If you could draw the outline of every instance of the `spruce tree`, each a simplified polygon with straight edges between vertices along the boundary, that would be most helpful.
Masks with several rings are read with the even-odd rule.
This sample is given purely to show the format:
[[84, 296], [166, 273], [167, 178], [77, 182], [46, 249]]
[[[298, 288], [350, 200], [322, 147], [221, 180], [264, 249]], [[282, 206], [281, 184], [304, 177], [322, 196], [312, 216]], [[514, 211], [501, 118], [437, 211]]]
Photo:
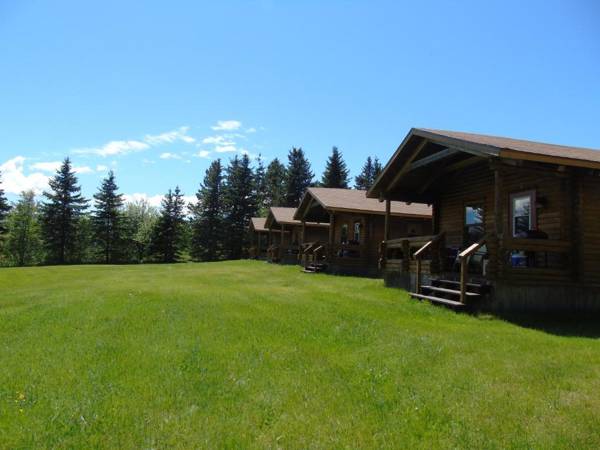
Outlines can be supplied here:
[[5, 222], [7, 215], [11, 208], [9, 203], [1, 186], [2, 186], [1, 173], [0, 174], [0, 236], [6, 232]]
[[349, 172], [342, 155], [338, 148], [334, 146], [332, 152], [327, 161], [325, 170], [322, 177], [321, 186], [329, 188], [343, 188], [347, 189], [349, 185]]
[[271, 206], [284, 206], [286, 202], [286, 191], [285, 187], [286, 175], [286, 170], [284, 165], [276, 158], [269, 163], [265, 176], [265, 190], [264, 211], [260, 211], [264, 216]]
[[297, 207], [307, 188], [311, 185], [313, 177], [310, 164], [301, 148], [292, 148], [288, 154], [288, 164], [286, 170], [286, 176], [285, 185], [286, 191], [285, 206], [292, 207]]
[[355, 189], [359, 189], [366, 190], [370, 189], [370, 188], [377, 177], [381, 172], [382, 168], [379, 160], [375, 157], [374, 161], [369, 155], [366, 161], [362, 168], [361, 173], [355, 177]]
[[256, 213], [256, 201], [254, 187], [254, 179], [250, 165], [250, 161], [247, 155], [243, 155], [241, 159], [236, 155], [230, 162], [226, 172], [226, 182], [224, 192], [225, 218], [225, 223], [226, 237], [224, 241], [227, 259], [238, 259], [242, 257], [244, 249], [247, 243], [247, 227], [249, 226], [250, 220]]
[[257, 165], [256, 169], [254, 173], [254, 184], [256, 204], [256, 209], [259, 214], [263, 214], [268, 208], [266, 208], [266, 202], [267, 198], [266, 191], [266, 174], [265, 169], [261, 155], [259, 155], [257, 159]]
[[33, 191], [22, 192], [19, 199], [9, 214], [6, 220], [7, 229], [6, 246], [6, 253], [11, 264], [19, 266], [32, 265], [41, 261], [41, 241], [37, 202], [35, 200], [35, 195]]
[[178, 186], [173, 191], [170, 189], [164, 197], [161, 204], [161, 210], [160, 215], [153, 229], [150, 247], [150, 251], [152, 255], [156, 260], [167, 263], [178, 262], [184, 249], [185, 241], [185, 218], [184, 214], [185, 202], [182, 194]]
[[123, 204], [123, 195], [118, 193], [118, 187], [115, 181], [115, 176], [112, 169], [102, 183], [94, 197], [95, 201], [95, 210], [92, 217], [93, 234], [96, 242], [100, 247], [103, 263], [109, 263], [117, 262], [123, 258], [126, 230], [125, 217], [122, 210]]
[[48, 261], [52, 263], [64, 264], [70, 262], [76, 262], [81, 254], [80, 244], [78, 232], [78, 225], [87, 207], [88, 201], [83, 197], [69, 158], [65, 158], [61, 166], [57, 171], [56, 175], [49, 180], [50, 191], [44, 191], [43, 195], [46, 200], [42, 206], [42, 230]]
[[191, 254], [194, 259], [210, 261], [218, 259], [221, 255], [223, 234], [223, 177], [221, 160], [217, 159], [211, 163], [205, 174], [204, 180], [196, 194], [197, 203], [190, 205], [192, 234], [191, 243]]

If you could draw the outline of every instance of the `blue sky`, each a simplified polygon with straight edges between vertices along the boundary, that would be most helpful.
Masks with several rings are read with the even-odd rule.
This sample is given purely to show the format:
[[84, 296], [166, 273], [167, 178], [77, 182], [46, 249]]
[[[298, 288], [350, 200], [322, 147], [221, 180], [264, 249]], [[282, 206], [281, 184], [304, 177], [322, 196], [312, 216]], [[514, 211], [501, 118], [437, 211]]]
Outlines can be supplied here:
[[600, 149], [600, 3], [592, 1], [408, 2], [350, 1], [138, 2], [14, 1], [0, 0], [0, 162], [5, 188], [12, 197], [22, 188], [42, 188], [55, 162], [69, 155], [78, 169], [85, 194], [91, 197], [107, 168], [114, 167], [122, 192], [155, 198], [178, 183], [188, 196], [194, 193], [212, 157], [228, 159], [241, 151], [284, 159], [291, 146], [303, 146], [318, 176], [333, 145], [340, 147], [354, 176], [368, 155], [376, 155], [385, 162], [412, 126], [485, 133]]

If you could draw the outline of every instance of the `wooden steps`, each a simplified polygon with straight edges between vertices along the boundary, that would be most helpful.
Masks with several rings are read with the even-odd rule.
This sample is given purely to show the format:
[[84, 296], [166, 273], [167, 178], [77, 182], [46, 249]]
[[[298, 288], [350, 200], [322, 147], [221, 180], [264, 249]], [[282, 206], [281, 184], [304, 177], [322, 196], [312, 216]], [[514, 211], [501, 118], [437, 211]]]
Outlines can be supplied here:
[[[468, 305], [460, 301], [460, 282], [452, 280], [440, 279], [432, 279], [430, 285], [425, 285], [421, 286], [421, 293], [410, 293], [411, 297], [421, 300], [427, 300], [434, 304], [438, 304], [458, 310], [466, 308]], [[484, 284], [472, 283], [467, 283], [465, 295], [470, 306], [475, 301], [481, 299], [489, 287]]]
[[318, 273], [323, 272], [326, 268], [326, 264], [322, 263], [311, 263], [302, 270], [302, 272], [307, 273]]

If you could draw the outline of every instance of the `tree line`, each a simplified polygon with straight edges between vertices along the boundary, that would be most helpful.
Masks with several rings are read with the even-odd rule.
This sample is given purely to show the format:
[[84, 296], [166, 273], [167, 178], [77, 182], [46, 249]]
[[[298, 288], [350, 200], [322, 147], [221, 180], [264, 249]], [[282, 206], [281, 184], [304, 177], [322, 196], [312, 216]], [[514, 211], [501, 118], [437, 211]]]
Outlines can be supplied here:
[[[340, 188], [350, 188], [349, 171], [340, 151], [334, 146], [320, 181], [315, 181], [310, 162], [301, 148], [292, 148], [287, 155], [287, 165], [275, 157], [266, 167], [260, 155], [253, 163], [248, 155], [234, 156], [225, 167], [220, 159], [212, 161], [206, 172], [192, 203], [187, 204], [179, 187], [169, 190], [163, 197], [160, 208], [153, 207], [145, 200], [126, 202], [119, 190], [114, 172], [110, 171], [102, 181], [92, 199], [84, 198], [69, 157], [64, 160], [38, 202], [33, 191], [22, 192], [17, 201], [12, 204], [8, 202], [0, 181], [0, 265], [21, 266], [44, 264], [175, 262], [185, 260], [210, 261], [242, 258], [248, 245], [247, 228], [251, 218], [258, 215], [265, 216], [271, 206], [297, 206], [309, 186]], [[369, 156], [360, 173], [354, 180], [354, 189], [368, 189], [383, 168], [377, 159]]]

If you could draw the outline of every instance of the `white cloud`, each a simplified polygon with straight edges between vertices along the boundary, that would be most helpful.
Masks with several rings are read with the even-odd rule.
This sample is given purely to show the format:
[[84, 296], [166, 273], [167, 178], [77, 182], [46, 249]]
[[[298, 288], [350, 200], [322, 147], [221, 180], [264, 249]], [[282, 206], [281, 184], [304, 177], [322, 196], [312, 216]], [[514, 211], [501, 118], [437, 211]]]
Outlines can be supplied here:
[[227, 120], [225, 121], [219, 121], [218, 120], [217, 125], [211, 127], [213, 130], [217, 130], [230, 131], [239, 129], [242, 125], [243, 124], [239, 121], [235, 120]]
[[22, 156], [17, 156], [0, 165], [0, 170], [2, 177], [2, 188], [8, 193], [15, 194], [19, 194], [23, 191], [32, 190], [37, 194], [39, 194], [48, 187], [48, 183], [49, 175], [40, 172], [36, 172], [24, 175], [24, 163], [26, 158]]
[[237, 150], [237, 148], [233, 145], [226, 145], [224, 146], [216, 146], [215, 148], [215, 152], [220, 153], [236, 152]]
[[144, 139], [145, 142], [153, 146], [168, 143], [172, 143], [178, 141], [182, 141], [186, 143], [194, 143], [195, 139], [193, 137], [186, 135], [190, 128], [187, 126], [183, 126], [175, 130], [167, 132], [157, 135], [146, 135]]
[[168, 152], [165, 152], [160, 154], [160, 159], [182, 159], [180, 155]]
[[[123, 198], [126, 203], [131, 203], [140, 201], [144, 200], [150, 205], [157, 208], [161, 208], [161, 203], [165, 195], [156, 194], [158, 195], [149, 195], [146, 193], [134, 193], [132, 194], [124, 194]], [[190, 196], [183, 196], [184, 201], [187, 213], [187, 207], [189, 203], [194, 203], [197, 201], [196, 196], [192, 195]]]
[[227, 145], [233, 145], [236, 143], [224, 135], [218, 135], [216, 136], [212, 136], [204, 138], [202, 141], [203, 144]]
[[99, 172], [104, 172], [108, 170], [109, 169], [108, 166], [104, 165], [97, 165], [96, 167], [96, 171]]
[[74, 150], [74, 153], [83, 154], [94, 154], [105, 157], [110, 156], [121, 155], [144, 150], [150, 148], [150, 145], [144, 142], [133, 140], [127, 140], [123, 141], [111, 141], [99, 148], [83, 148]]
[[91, 167], [87, 166], [73, 166], [73, 168], [72, 168], [75, 173], [81, 174], [85, 174], [94, 172], [94, 171]]
[[195, 156], [202, 158], [210, 158], [210, 156], [211, 152], [207, 150], [201, 150], [197, 152]]
[[46, 172], [54, 172], [59, 169], [62, 163], [61, 161], [53, 161], [51, 162], [39, 162], [32, 164], [29, 166], [30, 170], [40, 170]]
[[94, 154], [104, 157], [121, 155], [146, 150], [152, 147], [181, 141], [187, 143], [194, 143], [195, 139], [188, 135], [189, 127], [184, 126], [177, 129], [156, 135], [146, 135], [143, 140], [119, 140], [111, 141], [100, 147], [94, 148], [85, 148], [75, 149], [73, 153], [84, 154]]
[[257, 131], [256, 128], [252, 127], [245, 129], [246, 133], [255, 133]]

